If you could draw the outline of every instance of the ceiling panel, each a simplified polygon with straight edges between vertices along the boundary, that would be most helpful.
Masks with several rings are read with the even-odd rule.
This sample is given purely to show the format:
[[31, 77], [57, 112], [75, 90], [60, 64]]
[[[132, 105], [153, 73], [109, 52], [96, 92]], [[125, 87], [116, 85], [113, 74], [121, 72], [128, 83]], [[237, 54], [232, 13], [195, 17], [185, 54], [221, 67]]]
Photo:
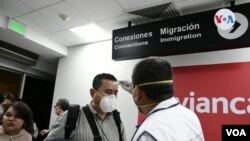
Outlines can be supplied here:
[[46, 48], [40, 44], [37, 43], [30, 40], [28, 40], [21, 35], [14, 32], [10, 30], [5, 30], [2, 28], [0, 28], [0, 40], [2, 40], [4, 41], [12, 44], [22, 48], [33, 52], [41, 56], [46, 56], [48, 58], [56, 58], [64, 56], [57, 52], [51, 51], [51, 49], [50, 49], [46, 47]]
[[132, 20], [133, 20], [134, 16], [135, 17], [134, 15], [124, 14], [114, 19], [102, 21], [103, 22], [98, 22], [97, 25], [101, 27], [106, 31], [112, 36], [112, 31], [116, 29], [124, 28], [128, 26], [128, 22]]
[[183, 15], [184, 15], [200, 12], [206, 11], [219, 8], [224, 7], [224, 0], [185, 0], [181, 1], [175, 1], [174, 3], [176, 8], [180, 10]]
[[120, 15], [121, 13], [122, 15], [123, 10], [118, 3], [114, 0], [67, 0], [67, 2], [75, 8], [83, 15], [92, 21], [98, 21], [115, 17]]
[[2, 14], [9, 17], [13, 18], [17, 17], [21, 15], [23, 15], [33, 10], [27, 6], [19, 1], [20, 0], [3, 0], [1, 1], [0, 10], [1, 14]]
[[148, 7], [148, 6], [160, 4], [165, 2], [166, 3], [170, 1], [174, 1], [172, 0], [117, 0], [126, 10], [129, 9], [138, 9]]
[[[70, 28], [79, 26], [84, 25], [88, 23], [89, 23], [89, 21], [88, 19], [84, 17], [80, 14], [68, 4], [65, 2], [61, 2], [46, 8], [44, 8], [38, 11], [40, 13], [49, 19], [53, 21], [59, 25], [65, 28]], [[59, 15], [62, 14], [69, 16], [71, 18], [68, 21], [62, 20]]]
[[82, 44], [87, 42], [82, 38], [79, 36], [68, 30], [62, 30], [64, 31], [60, 31], [49, 35], [46, 35], [47, 37], [64, 46], [68, 46], [66, 47]]
[[39, 13], [37, 12], [33, 12], [31, 13], [18, 18], [16, 19], [18, 20], [25, 24], [30, 28], [35, 31], [39, 33], [44, 34], [55, 32], [59, 30], [61, 30], [64, 28], [60, 26], [53, 22], [49, 20], [45, 17]]
[[[49, 38], [52, 39], [57, 42], [65, 46], [72, 46], [89, 43], [85, 40], [72, 32], [68, 30], [63, 30], [49, 35], [45, 35]], [[114, 19], [102, 21], [103, 22], [97, 22], [96, 24], [102, 28], [110, 34], [110, 36], [112, 36], [112, 32], [114, 29], [118, 29], [122, 28], [127, 27], [129, 21], [135, 17], [132, 15], [125, 14], [123, 15], [118, 17]]]
[[34, 9], [38, 9], [44, 7], [58, 2], [62, 0], [19, 0], [22, 2], [34, 10]]
[[235, 0], [235, 4], [237, 5], [240, 4], [249, 3], [250, 1], [250, 0]]

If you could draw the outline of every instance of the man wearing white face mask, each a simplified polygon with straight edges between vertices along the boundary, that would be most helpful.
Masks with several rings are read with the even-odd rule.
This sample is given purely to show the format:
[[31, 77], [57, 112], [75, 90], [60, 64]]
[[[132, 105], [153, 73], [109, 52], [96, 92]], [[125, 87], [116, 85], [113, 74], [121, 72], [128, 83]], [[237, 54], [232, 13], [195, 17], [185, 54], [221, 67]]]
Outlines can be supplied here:
[[[71, 133], [68, 138], [71, 141], [127, 141], [126, 137], [124, 127], [120, 119], [119, 113], [116, 109], [117, 102], [116, 99], [118, 91], [118, 87], [117, 80], [112, 74], [103, 73], [95, 76], [93, 80], [92, 87], [90, 90], [90, 94], [92, 98], [91, 102], [88, 105], [81, 108], [78, 115], [75, 129]], [[65, 129], [64, 127], [66, 123], [67, 116], [63, 116], [60, 120], [57, 125], [54, 125], [55, 128], [53, 134], [49, 134], [47, 138], [43, 141], [49, 141], [53, 139], [64, 138], [65, 136]]]
[[[113, 112], [116, 108], [117, 104], [116, 95], [118, 94], [113, 93], [115, 94], [109, 94], [105, 93], [102, 95], [99, 91], [95, 90], [96, 94], [98, 94], [101, 98], [102, 96], [99, 106], [101, 110], [101, 112], [106, 113]], [[93, 105], [97, 105], [97, 109], [98, 108], [98, 104], [97, 104], [93, 101], [92, 100], [93, 104]]]
[[174, 94], [174, 87], [173, 74], [171, 66], [167, 61], [162, 58], [156, 57], [151, 57], [146, 59], [139, 62], [135, 67], [132, 74], [132, 84], [125, 81], [120, 81], [119, 84], [126, 90], [133, 95], [134, 102], [137, 106], [140, 112], [144, 114], [145, 118], [139, 126], [133, 136], [131, 141], [204, 141], [203, 133], [200, 122], [198, 118], [195, 113], [183, 106], [175, 99]]

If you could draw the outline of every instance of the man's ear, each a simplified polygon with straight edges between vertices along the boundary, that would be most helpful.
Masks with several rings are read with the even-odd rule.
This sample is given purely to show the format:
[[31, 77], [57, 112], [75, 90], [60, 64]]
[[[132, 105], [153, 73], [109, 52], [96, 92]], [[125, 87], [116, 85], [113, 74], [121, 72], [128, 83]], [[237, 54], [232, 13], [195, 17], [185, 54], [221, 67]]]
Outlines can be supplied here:
[[93, 98], [95, 94], [95, 91], [92, 87], [90, 90], [90, 94], [92, 98]]
[[141, 99], [142, 99], [144, 95], [144, 92], [139, 86], [138, 91], [138, 98]]
[[142, 97], [142, 93], [143, 91], [138, 87], [137, 87], [134, 92], [133, 97], [134, 95], [135, 100], [140, 100]]

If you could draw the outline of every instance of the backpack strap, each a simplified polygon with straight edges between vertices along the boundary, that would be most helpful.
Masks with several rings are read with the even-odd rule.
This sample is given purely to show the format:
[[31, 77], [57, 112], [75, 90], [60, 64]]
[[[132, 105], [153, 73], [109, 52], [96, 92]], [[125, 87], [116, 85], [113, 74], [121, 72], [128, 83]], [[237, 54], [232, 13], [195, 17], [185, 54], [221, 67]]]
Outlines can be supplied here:
[[91, 129], [94, 137], [94, 141], [102, 141], [102, 137], [100, 136], [98, 128], [94, 119], [93, 114], [90, 110], [88, 106], [84, 106], [86, 107], [82, 107], [83, 110], [87, 119]]
[[65, 137], [63, 138], [68, 139], [69, 139], [69, 137], [71, 133], [75, 128], [76, 126], [76, 122], [78, 118], [80, 107], [79, 105], [71, 105], [70, 107], [69, 105], [67, 116], [65, 127]]
[[113, 111], [113, 116], [118, 129], [119, 135], [119, 140], [122, 141], [121, 127], [121, 124], [120, 113], [116, 110]]

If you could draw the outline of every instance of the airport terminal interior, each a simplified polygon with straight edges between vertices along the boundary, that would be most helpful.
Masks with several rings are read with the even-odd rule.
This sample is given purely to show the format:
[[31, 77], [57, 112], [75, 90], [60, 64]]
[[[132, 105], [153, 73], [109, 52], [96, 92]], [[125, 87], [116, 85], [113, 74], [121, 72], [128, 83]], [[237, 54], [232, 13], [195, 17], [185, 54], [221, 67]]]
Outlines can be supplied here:
[[[20, 99], [31, 107], [38, 129], [48, 129], [56, 118], [54, 106], [59, 98], [67, 98], [71, 104], [77, 104], [84, 106], [90, 102], [91, 98], [89, 90], [92, 86], [92, 80], [96, 74], [105, 72], [113, 74], [119, 80], [131, 80], [131, 74], [136, 63], [149, 56], [161, 56], [171, 63], [176, 74], [176, 92], [181, 104], [194, 111], [200, 118], [206, 140], [217, 140], [206, 121], [214, 118], [214, 125], [229, 124], [250, 124], [249, 116], [250, 110], [249, 96], [250, 88], [246, 85], [250, 80], [249, 72], [250, 66], [250, 42], [249, 17], [250, 0], [0, 0], [0, 92], [11, 92], [16, 99]], [[143, 119], [132, 99], [131, 95], [119, 86], [118, 101], [118, 106], [125, 128], [128, 141], [132, 138], [137, 123]], [[236, 17], [228, 17], [227, 22], [231, 22], [235, 18], [237, 24], [232, 25], [229, 33], [223, 32], [217, 23], [224, 19], [214, 16], [219, 9], [231, 9]], [[230, 82], [238, 78], [224, 79], [235, 75], [231, 73], [243, 74], [238, 77], [240, 82], [236, 82], [240, 89], [234, 90]], [[231, 120], [218, 121], [226, 116], [232, 116]], [[166, 50], [167, 46], [175, 46], [179, 49]], [[223, 98], [226, 105], [215, 104]], [[200, 101], [210, 105], [202, 109]], [[187, 89], [183, 88], [177, 84], [187, 84]], [[44, 140], [38, 134], [37, 140]], [[151, 49], [144, 50], [145, 45]], [[213, 87], [223, 87], [223, 90]], [[243, 122], [236, 122], [240, 118]], [[193, 80], [198, 82], [190, 84]], [[215, 109], [220, 106], [225, 106], [222, 108]], [[202, 84], [206, 85], [205, 89]], [[219, 127], [217, 130], [219, 135]]]

